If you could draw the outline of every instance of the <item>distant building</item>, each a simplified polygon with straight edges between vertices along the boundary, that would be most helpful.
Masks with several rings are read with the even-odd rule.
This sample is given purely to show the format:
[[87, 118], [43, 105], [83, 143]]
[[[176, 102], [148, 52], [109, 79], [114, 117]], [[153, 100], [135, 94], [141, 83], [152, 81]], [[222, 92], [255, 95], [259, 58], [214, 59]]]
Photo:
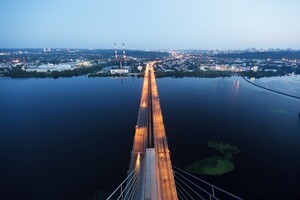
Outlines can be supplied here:
[[47, 52], [51, 52], [51, 49], [49, 48], [45, 48], [42, 50], [46, 53]]
[[139, 66], [136, 68], [140, 71], [142, 71], [143, 67], [144, 66]]
[[174, 70], [169, 69], [165, 69], [164, 72], [174, 72]]
[[200, 66], [199, 69], [203, 71], [207, 71], [206, 70], [205, 68], [207, 67], [203, 66]]
[[90, 67], [91, 65], [90, 61], [80, 61], [76, 63], [76, 67]]
[[120, 68], [116, 69], [110, 69], [110, 73], [113, 74], [125, 74], [129, 73], [129, 69], [124, 69], [126, 68], [121, 69]]
[[264, 69], [265, 72], [277, 72], [277, 69]]
[[258, 68], [259, 67], [255, 66], [251, 68], [252, 71], [257, 72]]
[[72, 70], [74, 69], [73, 65], [75, 64], [73, 63], [63, 63], [65, 64], [61, 63], [63, 64], [56, 64], [58, 65], [50, 64], [43, 64], [37, 67], [35, 66], [28, 66], [26, 70], [27, 71], [45, 72], [52, 71], [57, 71]]
[[0, 68], [7, 68], [9, 66], [5, 64], [3, 64], [5, 63], [0, 63]]

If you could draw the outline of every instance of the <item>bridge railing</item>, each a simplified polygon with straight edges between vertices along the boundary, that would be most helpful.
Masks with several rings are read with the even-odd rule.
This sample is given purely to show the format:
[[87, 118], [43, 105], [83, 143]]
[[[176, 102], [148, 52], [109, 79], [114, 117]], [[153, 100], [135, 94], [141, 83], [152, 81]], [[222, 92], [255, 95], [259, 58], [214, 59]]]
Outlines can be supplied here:
[[173, 166], [173, 170], [176, 186], [179, 199], [204, 199], [214, 200], [225, 199], [243, 199], [239, 197], [216, 186], [185, 171], [175, 166]]

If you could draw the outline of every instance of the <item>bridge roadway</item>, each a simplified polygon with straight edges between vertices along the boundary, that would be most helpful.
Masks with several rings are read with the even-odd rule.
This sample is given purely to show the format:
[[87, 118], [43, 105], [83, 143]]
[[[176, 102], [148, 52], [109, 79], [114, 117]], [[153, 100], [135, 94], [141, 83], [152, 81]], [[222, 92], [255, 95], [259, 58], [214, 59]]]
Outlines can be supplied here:
[[[131, 172], [144, 158], [147, 147], [152, 148], [154, 147], [156, 155], [156, 175], [158, 196], [157, 199], [166, 200], [174, 200], [178, 199], [176, 189], [175, 183], [174, 176], [172, 172], [172, 167], [165, 129], [159, 99], [153, 66], [156, 62], [151, 62], [146, 65], [142, 94], [138, 116], [137, 124], [135, 132], [134, 141], [131, 157], [130, 168]], [[149, 147], [149, 138], [153, 138], [152, 145]], [[152, 122], [148, 119], [151, 118]]]
[[[144, 158], [146, 150], [147, 145], [148, 127], [148, 94], [149, 92], [148, 87], [149, 73], [148, 66], [147, 64], [146, 68], [142, 90], [142, 94], [138, 113], [137, 124], [135, 128], [135, 133], [133, 147], [131, 154], [131, 158], [130, 167], [129, 171], [133, 170], [140, 161]], [[137, 159], [139, 159], [138, 161], [137, 163]]]

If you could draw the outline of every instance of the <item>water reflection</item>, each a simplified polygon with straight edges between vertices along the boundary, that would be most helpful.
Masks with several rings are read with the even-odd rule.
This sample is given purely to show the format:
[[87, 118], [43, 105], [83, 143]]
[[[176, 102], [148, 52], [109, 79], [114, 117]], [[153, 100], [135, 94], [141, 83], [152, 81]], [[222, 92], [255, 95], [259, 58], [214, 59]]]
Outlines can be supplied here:
[[240, 81], [238, 80], [234, 80], [232, 85], [232, 89], [234, 98], [236, 97], [239, 91], [240, 87]]
[[216, 78], [214, 81], [213, 79], [212, 85], [211, 83], [212, 86], [212, 90], [211, 88], [212, 95], [215, 95], [215, 92], [217, 88], [217, 84], [218, 80]]

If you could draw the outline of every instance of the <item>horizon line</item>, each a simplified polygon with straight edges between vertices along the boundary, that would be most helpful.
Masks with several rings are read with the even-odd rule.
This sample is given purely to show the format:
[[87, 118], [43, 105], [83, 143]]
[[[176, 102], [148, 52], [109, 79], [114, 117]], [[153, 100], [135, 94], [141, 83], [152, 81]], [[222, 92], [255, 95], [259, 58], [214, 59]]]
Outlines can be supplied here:
[[[231, 48], [224, 49], [212, 48], [208, 49], [204, 49], [198, 48], [200, 49], [194, 48], [183, 48], [179, 49], [169, 48], [152, 49], [142, 48], [125, 48], [126, 50], [130, 50], [149, 51], [185, 51], [192, 50], [209, 51], [213, 50], [222, 51], [230, 51], [228, 50], [234, 51], [253, 50], [265, 50], [263, 51], [272, 50], [285, 50], [285, 51], [289, 50], [296, 51], [300, 51], [300, 47], [299, 49], [287, 47], [288, 48], [262, 48], [251, 47], [247, 48], [239, 48], [229, 49]], [[114, 48], [79, 48], [71, 47], [73, 48], [65, 47], [14, 47], [12, 48], [0, 47], [0, 50], [9, 49], [66, 49], [85, 50], [114, 50]]]

